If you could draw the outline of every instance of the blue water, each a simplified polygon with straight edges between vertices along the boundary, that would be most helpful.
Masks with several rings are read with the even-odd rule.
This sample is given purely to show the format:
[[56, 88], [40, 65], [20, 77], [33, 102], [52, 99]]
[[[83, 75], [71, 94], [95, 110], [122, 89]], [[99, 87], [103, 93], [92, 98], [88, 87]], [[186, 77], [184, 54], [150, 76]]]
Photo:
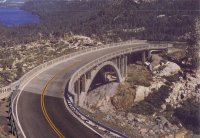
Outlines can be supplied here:
[[12, 7], [0, 7], [0, 24], [2, 24], [9, 27], [13, 26], [29, 24], [35, 23], [39, 23], [39, 16], [34, 15], [26, 11], [22, 10], [18, 8]]

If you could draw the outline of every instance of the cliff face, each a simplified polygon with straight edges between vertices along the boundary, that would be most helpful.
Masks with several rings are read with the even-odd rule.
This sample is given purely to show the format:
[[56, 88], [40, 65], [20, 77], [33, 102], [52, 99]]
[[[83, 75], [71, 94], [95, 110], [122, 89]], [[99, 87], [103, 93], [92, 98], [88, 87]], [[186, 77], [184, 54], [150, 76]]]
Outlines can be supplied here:
[[117, 94], [112, 97], [111, 98], [111, 102], [113, 106], [114, 106], [116, 110], [124, 110], [132, 106], [133, 106], [135, 98], [136, 93], [135, 90], [136, 89], [133, 89], [129, 84], [125, 84], [123, 85], [119, 85]]

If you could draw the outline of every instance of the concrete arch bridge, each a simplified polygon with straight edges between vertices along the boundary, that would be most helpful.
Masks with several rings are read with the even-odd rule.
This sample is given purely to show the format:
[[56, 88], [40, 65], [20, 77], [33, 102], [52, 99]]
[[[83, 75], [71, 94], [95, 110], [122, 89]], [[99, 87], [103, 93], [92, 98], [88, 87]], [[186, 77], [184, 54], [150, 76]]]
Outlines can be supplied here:
[[[108, 54], [101, 57], [97, 59], [95, 59], [87, 64], [83, 66], [73, 74], [69, 82], [68, 89], [68, 93], [71, 100], [71, 101], [80, 106], [83, 105], [84, 100], [87, 95], [88, 92], [92, 86], [93, 85], [95, 85], [94, 79], [102, 79], [98, 81], [100, 81], [104, 82], [108, 81], [107, 75], [109, 74], [119, 82], [123, 82], [127, 76], [127, 67], [129, 60], [133, 60], [131, 58], [133, 54], [137, 52], [141, 55], [141, 59], [143, 63], [151, 59], [152, 53], [156, 53], [168, 50], [166, 45], [145, 45], [142, 47], [134, 47], [123, 49], [123, 50]], [[101, 74], [101, 76], [96, 77], [98, 76], [97, 75]], [[107, 70], [104, 69], [107, 67]], [[102, 78], [103, 75], [103, 80]]]

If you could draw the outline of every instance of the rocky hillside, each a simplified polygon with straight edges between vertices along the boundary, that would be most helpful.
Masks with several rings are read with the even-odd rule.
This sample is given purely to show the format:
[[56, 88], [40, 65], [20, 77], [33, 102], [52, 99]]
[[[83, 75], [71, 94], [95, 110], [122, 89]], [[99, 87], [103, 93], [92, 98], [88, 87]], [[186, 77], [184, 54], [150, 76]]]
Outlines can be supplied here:
[[[124, 84], [111, 83], [100, 87], [89, 92], [86, 99], [85, 99], [83, 108], [86, 109], [88, 114], [98, 120], [118, 130], [127, 133], [131, 137], [173, 137], [174, 135], [177, 137], [199, 137], [200, 135], [199, 115], [200, 95], [200, 71], [194, 73], [188, 72], [175, 63], [168, 61], [163, 62], [163, 58], [158, 55], [154, 55], [153, 59], [160, 60], [164, 64], [155, 65], [152, 72], [147, 70], [136, 62], [137, 64], [130, 65], [128, 71], [128, 78]], [[170, 53], [175, 55], [178, 51], [183, 52], [178, 48], [172, 48]]]
[[101, 44], [100, 42], [96, 40], [89, 37], [77, 35], [69, 34], [65, 34], [64, 37], [56, 38], [52, 36], [51, 37], [50, 39], [46, 39], [41, 36], [39, 40], [26, 44], [21, 44], [13, 46], [8, 47], [0, 48], [0, 87], [2, 87], [8, 85], [12, 82], [16, 81], [17, 80], [24, 74], [33, 68], [45, 62], [53, 59], [60, 56], [68, 54], [75, 51], [99, 45]]

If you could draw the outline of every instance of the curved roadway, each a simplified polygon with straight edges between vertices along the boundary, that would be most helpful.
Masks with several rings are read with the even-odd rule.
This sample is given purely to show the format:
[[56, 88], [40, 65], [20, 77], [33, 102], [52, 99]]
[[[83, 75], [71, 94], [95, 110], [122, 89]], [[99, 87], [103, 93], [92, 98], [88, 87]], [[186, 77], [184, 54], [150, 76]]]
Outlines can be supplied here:
[[[66, 85], [66, 80], [69, 80], [72, 74], [78, 69], [82, 66], [89, 62], [106, 54], [117, 51], [123, 49], [118, 47], [111, 47], [113, 48], [104, 49], [83, 55], [79, 56], [75, 58], [59, 64], [50, 68], [36, 76], [31, 80], [27, 84], [24, 88], [19, 96], [18, 102], [14, 105], [17, 106], [17, 115], [19, 118], [19, 122], [24, 133], [27, 138], [55, 138], [59, 137], [76, 138], [96, 138], [100, 137], [100, 136], [85, 126], [72, 116], [66, 108], [63, 98], [65, 85]], [[139, 45], [144, 46], [144, 44], [135, 44], [135, 47]], [[127, 45], [122, 47], [124, 48], [130, 47], [130, 45]]]

